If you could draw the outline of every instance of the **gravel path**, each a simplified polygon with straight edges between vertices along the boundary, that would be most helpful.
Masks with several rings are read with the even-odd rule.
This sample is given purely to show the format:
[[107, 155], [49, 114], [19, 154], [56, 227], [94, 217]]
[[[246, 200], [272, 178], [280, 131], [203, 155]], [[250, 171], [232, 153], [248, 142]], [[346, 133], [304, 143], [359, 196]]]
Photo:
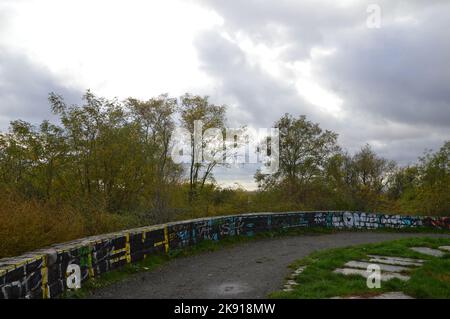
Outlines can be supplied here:
[[281, 289], [284, 283], [284, 279], [290, 272], [287, 266], [297, 259], [304, 257], [317, 250], [398, 239], [410, 237], [439, 236], [449, 237], [450, 235], [393, 233], [359, 232], [340, 232], [340, 233], [321, 235], [309, 235], [258, 240], [253, 241], [207, 253], [202, 253], [192, 256], [174, 259], [158, 268], [152, 271], [139, 273], [131, 276], [126, 280], [98, 290], [93, 293], [89, 298], [264, 298], [271, 292]]

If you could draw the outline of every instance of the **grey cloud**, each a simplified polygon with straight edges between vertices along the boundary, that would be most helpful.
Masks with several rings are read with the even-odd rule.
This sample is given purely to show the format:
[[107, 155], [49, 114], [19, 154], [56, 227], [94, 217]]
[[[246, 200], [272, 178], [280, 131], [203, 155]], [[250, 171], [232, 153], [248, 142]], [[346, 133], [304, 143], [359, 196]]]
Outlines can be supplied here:
[[[404, 163], [412, 162], [427, 148], [437, 149], [450, 135], [450, 46], [445, 30], [450, 29], [450, 3], [445, 0], [425, 1], [377, 1], [382, 9], [382, 28], [374, 30], [366, 27], [367, 5], [375, 1], [361, 1], [353, 5], [341, 6], [335, 1], [274, 1], [200, 1], [224, 17], [224, 24], [222, 28], [199, 39], [197, 46], [199, 56], [207, 73], [215, 77], [221, 83], [219, 95], [226, 97], [233, 97], [240, 109], [245, 109], [245, 119], [260, 126], [272, 123], [283, 113], [305, 114], [311, 119], [320, 123], [322, 127], [335, 130], [340, 136], [341, 144], [354, 152], [367, 142], [372, 142], [381, 154]], [[289, 48], [281, 58], [285, 62], [301, 61], [310, 58], [310, 50], [314, 47], [335, 48], [335, 54], [314, 60], [313, 73], [323, 87], [333, 91], [344, 100], [342, 107], [349, 116], [342, 120], [320, 112], [299, 97], [295, 89], [286, 83], [282, 83], [246, 63], [243, 53], [220, 36], [220, 31], [225, 31], [231, 35], [244, 34], [257, 43], [262, 43], [269, 46], [286, 44]], [[399, 23], [396, 18], [416, 18], [417, 25], [406, 22]]]
[[[354, 112], [369, 113], [373, 116], [387, 118], [400, 122], [415, 124], [425, 123], [450, 127], [450, 43], [446, 40], [446, 36], [442, 30], [450, 29], [450, 22], [444, 12], [434, 12], [433, 16], [429, 13], [423, 16], [416, 14], [420, 19], [419, 25], [403, 25], [387, 26], [377, 30], [362, 30], [358, 32], [348, 33], [340, 38], [341, 44], [334, 55], [324, 59], [317, 71], [326, 85], [335, 89], [346, 101], [347, 108]], [[447, 11], [447, 16], [450, 11], [450, 5]]]
[[203, 4], [212, 8], [225, 19], [225, 27], [234, 32], [243, 32], [249, 35], [255, 40], [270, 44], [287, 44], [291, 47], [285, 53], [285, 58], [294, 59], [308, 57], [310, 48], [323, 43], [326, 33], [338, 28], [348, 28], [365, 22], [365, 9], [367, 5], [363, 3], [351, 7], [340, 6], [333, 0], [324, 0], [320, 1], [312, 0], [301, 1], [283, 0], [258, 1], [254, 0], [236, 2], [215, 0], [216, 1], [199, 1]]
[[79, 102], [82, 93], [76, 89], [68, 88], [63, 85], [64, 81], [51, 74], [49, 70], [38, 66], [32, 62], [26, 57], [16, 52], [12, 52], [0, 47], [0, 131], [5, 131], [11, 120], [22, 119], [37, 124], [44, 119], [55, 119], [51, 113], [48, 101], [48, 93], [52, 91], [63, 96], [70, 103], [74, 103]]
[[258, 127], [270, 127], [276, 119], [286, 112], [298, 114], [305, 113], [314, 113], [314, 108], [298, 96], [295, 87], [284, 85], [266, 73], [260, 67], [251, 65], [246, 59], [245, 55], [236, 44], [229, 41], [213, 31], [205, 33], [198, 37], [196, 43], [203, 70], [215, 78], [219, 80], [220, 95], [231, 102], [239, 105], [238, 109], [231, 110], [230, 121], [239, 125], [248, 124]]

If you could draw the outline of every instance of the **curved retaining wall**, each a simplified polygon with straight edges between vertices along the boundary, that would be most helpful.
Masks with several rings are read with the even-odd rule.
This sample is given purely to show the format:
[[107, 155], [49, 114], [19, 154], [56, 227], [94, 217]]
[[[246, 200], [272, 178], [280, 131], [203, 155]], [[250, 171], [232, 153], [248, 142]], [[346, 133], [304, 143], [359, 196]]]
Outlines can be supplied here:
[[80, 267], [82, 284], [91, 278], [99, 276], [103, 273], [143, 259], [147, 255], [168, 253], [170, 249], [177, 249], [193, 245], [203, 240], [219, 240], [226, 237], [239, 235], [250, 236], [260, 232], [281, 230], [290, 228], [311, 227], [353, 228], [364, 229], [387, 228], [426, 227], [445, 229], [450, 229], [450, 217], [435, 217], [388, 215], [357, 212], [291, 212], [287, 213], [259, 213], [205, 218], [139, 228], [103, 235], [90, 237], [55, 245], [50, 248], [37, 250], [17, 257], [0, 259], [0, 299], [29, 298], [56, 298], [67, 289], [66, 280], [67, 265], [75, 264]]

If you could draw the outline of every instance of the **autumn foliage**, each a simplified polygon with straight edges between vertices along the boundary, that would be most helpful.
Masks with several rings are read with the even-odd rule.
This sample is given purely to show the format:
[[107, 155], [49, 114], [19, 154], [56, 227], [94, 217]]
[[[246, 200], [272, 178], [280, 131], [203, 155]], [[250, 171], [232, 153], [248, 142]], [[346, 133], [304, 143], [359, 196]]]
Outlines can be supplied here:
[[416, 164], [404, 168], [377, 155], [368, 144], [355, 154], [349, 154], [338, 145], [338, 134], [320, 128], [318, 124], [308, 121], [305, 116], [296, 117], [286, 114], [273, 124], [280, 130], [280, 163], [278, 173], [264, 176], [259, 170], [254, 176], [259, 188], [253, 191], [245, 190], [241, 187], [225, 188], [218, 185], [214, 177], [214, 171], [221, 163], [188, 163], [184, 165], [175, 163], [170, 155], [175, 127], [183, 127], [193, 135], [193, 121], [202, 120], [205, 124], [204, 129], [215, 127], [222, 129], [226, 126], [226, 106], [210, 104], [208, 98], [187, 94], [178, 99], [163, 95], [144, 101], [132, 98], [122, 101], [103, 99], [87, 90], [81, 106], [66, 104], [61, 96], [51, 93], [49, 99], [52, 110], [59, 119], [55, 124], [44, 120], [38, 127], [21, 120], [12, 121], [8, 131], [0, 134], [0, 257], [10, 256], [58, 242], [127, 228], [195, 217], [264, 211], [313, 210], [354, 210], [434, 215], [450, 215], [450, 142], [446, 142], [439, 151], [426, 153]]

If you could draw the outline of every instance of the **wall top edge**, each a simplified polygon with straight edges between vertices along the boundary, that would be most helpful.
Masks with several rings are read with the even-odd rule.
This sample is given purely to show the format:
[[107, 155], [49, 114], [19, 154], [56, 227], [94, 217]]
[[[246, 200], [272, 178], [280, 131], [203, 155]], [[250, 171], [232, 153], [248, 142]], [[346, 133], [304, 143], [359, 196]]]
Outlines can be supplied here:
[[[206, 220], [217, 220], [230, 218], [254, 216], [283, 215], [301, 214], [304, 213], [308, 214], [327, 213], [360, 213], [389, 216], [398, 216], [420, 218], [428, 218], [431, 216], [390, 214], [377, 212], [347, 211], [332, 211], [327, 210], [323, 211], [299, 211], [277, 212], [259, 212], [218, 216], [205, 217], [179, 221], [170, 222], [163, 224], [145, 226], [121, 231], [98, 235], [91, 236], [70, 241], [51, 245], [51, 246], [42, 248], [13, 257], [8, 257], [0, 259], [0, 275], [7, 271], [42, 258], [47, 255], [52, 255], [80, 247], [92, 245], [99, 243], [103, 241], [122, 237], [128, 234], [134, 234], [151, 231], [164, 229], [166, 227], [191, 223], [202, 222]], [[446, 218], [443, 216], [437, 216], [435, 217]]]

